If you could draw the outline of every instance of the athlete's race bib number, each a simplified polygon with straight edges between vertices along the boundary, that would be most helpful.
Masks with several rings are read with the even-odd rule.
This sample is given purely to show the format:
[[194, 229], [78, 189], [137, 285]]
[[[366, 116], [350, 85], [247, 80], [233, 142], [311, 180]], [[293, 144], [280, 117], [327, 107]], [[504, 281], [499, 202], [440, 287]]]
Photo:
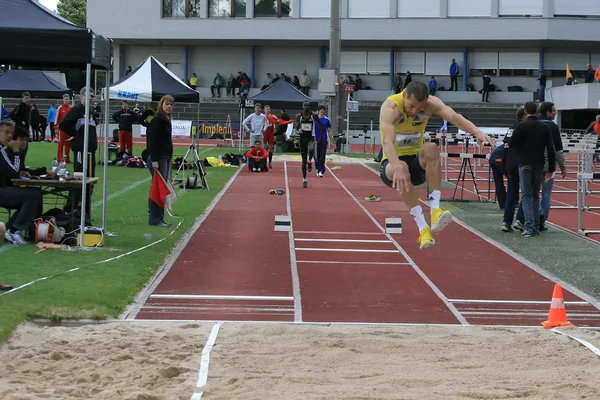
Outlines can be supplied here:
[[421, 137], [420, 133], [397, 133], [396, 136], [396, 146], [401, 147], [409, 147], [416, 146], [420, 144], [420, 137]]
[[301, 130], [304, 131], [312, 131], [312, 123], [301, 123]]

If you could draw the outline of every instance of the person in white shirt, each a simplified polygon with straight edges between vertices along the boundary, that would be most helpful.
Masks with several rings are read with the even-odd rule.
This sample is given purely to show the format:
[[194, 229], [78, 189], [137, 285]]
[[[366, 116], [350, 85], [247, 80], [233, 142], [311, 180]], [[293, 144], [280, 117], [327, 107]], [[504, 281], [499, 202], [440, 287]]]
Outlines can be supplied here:
[[262, 107], [260, 103], [255, 103], [255, 112], [247, 117], [243, 122], [243, 126], [246, 132], [250, 132], [250, 143], [255, 143], [256, 141], [260, 141], [262, 147], [264, 147], [264, 138], [263, 134], [268, 125], [268, 121], [266, 116], [262, 112]]

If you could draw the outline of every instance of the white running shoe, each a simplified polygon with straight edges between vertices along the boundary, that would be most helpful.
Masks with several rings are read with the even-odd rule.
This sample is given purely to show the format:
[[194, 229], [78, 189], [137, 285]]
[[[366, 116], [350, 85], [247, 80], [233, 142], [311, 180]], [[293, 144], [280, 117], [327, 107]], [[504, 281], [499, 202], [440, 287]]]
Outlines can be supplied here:
[[258, 170], [255, 168], [252, 169], [254, 173], [255, 172]]

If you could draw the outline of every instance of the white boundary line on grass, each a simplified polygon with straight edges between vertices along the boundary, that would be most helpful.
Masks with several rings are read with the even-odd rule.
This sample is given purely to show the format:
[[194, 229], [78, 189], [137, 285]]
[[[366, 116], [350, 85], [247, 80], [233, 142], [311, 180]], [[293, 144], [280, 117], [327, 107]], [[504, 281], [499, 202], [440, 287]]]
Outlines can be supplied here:
[[[203, 349], [201, 357], [199, 376], [197, 383], [197, 388], [201, 389], [207, 384], [209, 367], [210, 361], [210, 354], [215, 344], [218, 333], [220, 328], [223, 323], [218, 321], [213, 327], [210, 335], [208, 339], [207, 343]], [[202, 399], [203, 391], [194, 393], [191, 397], [191, 400], [197, 400]]]
[[168, 273], [183, 250], [187, 245], [195, 233], [206, 219], [243, 169], [241, 165], [218, 194], [213, 199], [204, 212], [197, 218], [195, 223], [184, 235], [168, 257], [162, 267], [158, 269], [154, 276], [150, 279], [145, 287], [136, 298], [133, 304], [127, 308], [120, 318], [125, 319], [135, 319], [137, 315], [149, 297], [164, 277]]
[[291, 198], [288, 177], [287, 161], [284, 161], [284, 174], [285, 180], [286, 200], [287, 214], [290, 219], [289, 246], [292, 280], [294, 304], [294, 322], [302, 322], [303, 317], [302, 314], [302, 303], [298, 268], [295, 250], [295, 244], [293, 227], [291, 205]]
[[[517, 261], [551, 281], [561, 284], [562, 287], [584, 300], [598, 309], [600, 309], [600, 302], [567, 282], [559, 278], [553, 274], [543, 269], [536, 264], [528, 260], [506, 246], [463, 222], [455, 216], [453, 216], [453, 220], [460, 226], [509, 255]], [[366, 166], [364, 167], [378, 175], [380, 174]], [[421, 200], [422, 203], [428, 206], [430, 205], [426, 202]]]
[[[448, 301], [448, 299], [441, 291], [427, 276], [410, 257], [406, 252], [390, 234], [386, 234], [386, 236], [394, 245], [406, 259], [409, 262], [413, 269], [443, 302], [449, 310], [462, 325], [470, 325], [464, 317], [453, 304]], [[330, 173], [346, 192], [357, 204], [380, 230], [385, 234], [385, 229], [361, 203], [343, 183], [333, 172], [328, 166], [327, 168]], [[365, 168], [369, 168], [366, 165]]]

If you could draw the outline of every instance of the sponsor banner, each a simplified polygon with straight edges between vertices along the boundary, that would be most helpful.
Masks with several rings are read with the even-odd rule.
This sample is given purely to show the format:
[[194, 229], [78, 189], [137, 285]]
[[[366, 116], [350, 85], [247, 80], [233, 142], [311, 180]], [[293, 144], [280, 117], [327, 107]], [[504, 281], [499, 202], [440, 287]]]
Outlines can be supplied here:
[[233, 133], [233, 128], [226, 123], [217, 122], [213, 122], [203, 121], [205, 122], [200, 122], [197, 130], [196, 134], [198, 138], [207, 139], [217, 139], [230, 138]]
[[[172, 137], [184, 137], [188, 138], [192, 136], [191, 135], [192, 121], [172, 120]], [[144, 126], [140, 126], [140, 132], [142, 137], [146, 137], [146, 129]]]

